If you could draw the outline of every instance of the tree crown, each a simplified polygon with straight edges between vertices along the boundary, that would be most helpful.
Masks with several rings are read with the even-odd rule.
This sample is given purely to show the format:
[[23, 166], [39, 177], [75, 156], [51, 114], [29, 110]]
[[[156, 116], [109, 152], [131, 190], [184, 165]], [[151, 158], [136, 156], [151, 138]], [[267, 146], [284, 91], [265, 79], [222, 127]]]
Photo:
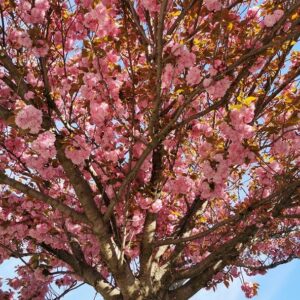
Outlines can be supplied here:
[[[92, 286], [106, 299], [187, 299], [203, 288], [213, 288], [221, 281], [227, 285], [233, 278], [264, 273], [269, 269], [299, 257], [300, 180], [299, 175], [299, 127], [300, 107], [299, 94], [300, 56], [297, 50], [300, 33], [300, 2], [296, 0], [184, 0], [180, 1], [150, 0], [61, 1], [57, 0], [0, 0], [0, 53], [0, 180], [1, 188], [0, 211], [0, 262], [15, 256], [24, 262], [17, 268], [17, 276], [7, 281], [12, 291], [0, 293], [1, 298], [36, 299], [57, 299], [78, 286], [77, 282], [82, 281]], [[248, 298], [257, 294], [257, 284], [243, 281], [242, 288]], [[52, 284], [65, 287], [61, 296], [55, 295]]]

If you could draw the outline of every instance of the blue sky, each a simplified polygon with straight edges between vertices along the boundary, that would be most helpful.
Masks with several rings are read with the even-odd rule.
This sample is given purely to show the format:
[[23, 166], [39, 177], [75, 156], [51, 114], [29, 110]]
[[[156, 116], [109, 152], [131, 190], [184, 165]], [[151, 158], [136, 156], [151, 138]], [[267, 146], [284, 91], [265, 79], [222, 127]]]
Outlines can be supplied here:
[[[258, 295], [252, 299], [257, 300], [300, 300], [300, 286], [299, 282], [300, 276], [300, 260], [297, 260], [285, 265], [280, 266], [275, 269], [269, 271], [266, 275], [262, 276], [250, 277], [249, 280], [253, 282], [258, 282], [260, 286]], [[240, 288], [240, 282], [237, 278], [228, 289], [222, 284], [217, 288], [216, 292], [208, 291], [200, 291], [198, 294], [191, 298], [191, 300], [247, 300]], [[80, 288], [72, 292], [63, 298], [63, 300], [93, 300], [96, 292], [90, 287], [85, 285]], [[6, 278], [6, 277], [14, 277], [14, 271], [15, 261], [9, 260], [0, 265], [0, 277]], [[99, 300], [103, 298], [96, 296], [95, 300]]]

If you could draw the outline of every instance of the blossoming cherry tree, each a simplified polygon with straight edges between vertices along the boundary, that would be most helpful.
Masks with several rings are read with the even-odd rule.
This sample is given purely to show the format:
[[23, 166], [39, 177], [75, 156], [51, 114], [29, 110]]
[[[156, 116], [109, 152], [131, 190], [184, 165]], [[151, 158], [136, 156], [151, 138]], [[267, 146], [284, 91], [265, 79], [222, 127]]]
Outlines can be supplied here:
[[0, 0], [0, 242], [0, 263], [15, 257], [19, 261], [14, 278], [4, 279], [0, 299], [59, 299], [84, 283], [93, 287], [105, 299], [122, 300], [181, 300], [188, 299], [202, 289], [214, 290], [218, 284], [228, 285], [236, 278], [240, 278], [242, 289], [248, 298], [256, 295], [259, 285], [248, 280], [249, 276], [265, 273], [269, 269], [300, 257], [300, 180], [299, 176], [300, 58], [299, 46], [300, 26], [300, 0], [73, 0]]

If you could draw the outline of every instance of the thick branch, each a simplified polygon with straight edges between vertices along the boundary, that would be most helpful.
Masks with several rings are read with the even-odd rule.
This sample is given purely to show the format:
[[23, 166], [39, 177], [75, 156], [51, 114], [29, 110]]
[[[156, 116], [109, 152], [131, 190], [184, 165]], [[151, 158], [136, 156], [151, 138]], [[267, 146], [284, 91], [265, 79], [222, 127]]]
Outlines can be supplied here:
[[182, 286], [174, 290], [169, 293], [171, 299], [188, 299], [196, 293], [202, 288], [206, 286], [207, 282], [212, 279], [215, 274], [220, 271], [232, 260], [239, 256], [240, 248], [250, 240], [256, 233], [258, 229], [255, 225], [251, 225], [242, 232], [232, 239], [221, 246], [204, 260], [200, 263], [196, 265], [188, 270], [175, 275], [177, 280], [184, 278], [194, 277]]
[[115, 288], [102, 278], [101, 274], [97, 272], [94, 268], [84, 262], [76, 260], [71, 254], [64, 250], [60, 249], [56, 249], [45, 243], [41, 243], [40, 246], [46, 250], [57, 258], [65, 262], [74, 269], [77, 274], [83, 278], [83, 280], [92, 286], [107, 299], [112, 300], [118, 300], [122, 299], [121, 295], [119, 290]]
[[116, 280], [123, 293], [132, 293], [132, 287], [135, 283], [135, 280], [129, 267], [124, 260], [120, 261], [120, 250], [114, 242], [109, 233], [109, 227], [104, 221], [94, 201], [94, 195], [87, 181], [83, 177], [78, 167], [75, 165], [65, 156], [64, 149], [61, 137], [57, 137], [55, 145], [57, 150], [57, 157], [63, 167], [65, 172], [73, 187], [78, 198], [84, 209], [86, 215], [88, 219], [93, 225], [92, 229], [99, 241], [99, 244], [103, 258]]
[[0, 119], [2, 119], [4, 121], [8, 121], [9, 118], [13, 117], [13, 113], [12, 113], [7, 109], [0, 105]]
[[78, 222], [83, 223], [89, 223], [87, 219], [84, 215], [77, 212], [73, 209], [57, 200], [51, 197], [33, 189], [26, 185], [18, 181], [8, 177], [8, 176], [1, 172], [0, 175], [0, 183], [2, 184], [6, 184], [11, 187], [29, 196], [48, 204], [54, 208], [59, 210], [64, 216], [69, 217]]
[[25, 82], [23, 78], [25, 77], [20, 73], [18, 69], [13, 63], [10, 57], [6, 54], [4, 50], [3, 49], [0, 53], [0, 64], [7, 69], [10, 74], [15, 81], [17, 86], [17, 94], [21, 96], [23, 98], [25, 93], [29, 90], [29, 88], [27, 84]]

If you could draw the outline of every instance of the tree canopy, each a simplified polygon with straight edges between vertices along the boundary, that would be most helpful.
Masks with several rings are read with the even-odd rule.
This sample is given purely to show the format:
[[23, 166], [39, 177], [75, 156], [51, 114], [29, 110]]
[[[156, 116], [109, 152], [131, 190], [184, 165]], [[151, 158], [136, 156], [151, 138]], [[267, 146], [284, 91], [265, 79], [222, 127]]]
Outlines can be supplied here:
[[257, 294], [257, 283], [246, 282], [243, 275], [263, 274], [269, 269], [300, 257], [300, 140], [299, 136], [300, 102], [300, 53], [297, 49], [300, 35], [300, 0], [70, 0], [0, 0], [0, 263], [11, 258], [21, 259], [14, 278], [8, 279], [9, 291], [0, 290], [0, 299], [60, 299], [83, 282], [89, 284], [106, 299], [123, 300], [185, 300], [204, 288], [213, 290], [220, 282], [228, 286], [234, 278], [241, 277], [241, 287], [248, 298]]

